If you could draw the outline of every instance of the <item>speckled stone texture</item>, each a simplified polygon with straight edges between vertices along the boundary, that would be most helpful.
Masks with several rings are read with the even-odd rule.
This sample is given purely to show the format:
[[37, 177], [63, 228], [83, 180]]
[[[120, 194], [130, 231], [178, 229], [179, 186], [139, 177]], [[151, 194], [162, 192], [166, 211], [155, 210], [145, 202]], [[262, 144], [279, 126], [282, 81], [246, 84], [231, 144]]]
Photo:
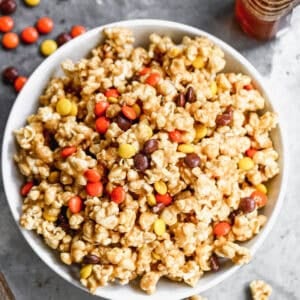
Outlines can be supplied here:
[[[262, 279], [273, 286], [272, 300], [300, 300], [300, 253], [299, 249], [300, 235], [299, 221], [300, 217], [299, 178], [300, 162], [298, 158], [300, 151], [300, 141], [299, 137], [300, 125], [300, 9], [296, 9], [292, 21], [292, 25], [287, 34], [275, 41], [264, 43], [255, 41], [247, 37], [240, 31], [233, 18], [233, 0], [41, 0], [41, 5], [35, 8], [27, 8], [18, 0], [19, 7], [14, 16], [17, 31], [34, 23], [39, 16], [50, 15], [55, 21], [55, 31], [49, 36], [54, 37], [61, 32], [69, 29], [72, 24], [80, 23], [91, 28], [118, 20], [138, 18], [156, 18], [172, 20], [195, 26], [219, 37], [234, 47], [247, 57], [266, 79], [284, 116], [282, 125], [288, 138], [288, 146], [290, 153], [289, 183], [282, 211], [273, 230], [250, 264], [244, 267], [227, 280], [203, 294], [211, 300], [239, 300], [250, 299], [248, 284], [252, 279]], [[17, 300], [63, 300], [67, 299], [78, 300], [96, 299], [64, 281], [52, 271], [34, 254], [21, 235], [9, 212], [1, 180], [0, 188], [0, 270], [4, 273], [15, 295]], [[38, 53], [37, 45], [31, 46], [20, 46], [17, 50], [8, 52], [0, 49], [0, 70], [7, 65], [17, 65], [23, 74], [28, 75], [36, 68], [43, 59]], [[11, 107], [16, 96], [12, 88], [0, 83], [0, 129], [2, 133]], [[170, 299], [174, 298], [170, 290]]]

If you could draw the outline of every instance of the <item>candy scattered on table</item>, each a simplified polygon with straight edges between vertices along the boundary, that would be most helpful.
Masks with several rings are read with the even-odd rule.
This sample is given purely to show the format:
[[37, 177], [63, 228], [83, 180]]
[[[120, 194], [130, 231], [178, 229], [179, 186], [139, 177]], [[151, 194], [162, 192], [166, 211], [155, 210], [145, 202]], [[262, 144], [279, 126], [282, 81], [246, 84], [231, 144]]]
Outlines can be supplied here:
[[8, 16], [1, 16], [0, 19], [0, 32], [4, 32], [2, 33], [8, 32], [12, 30], [14, 26], [14, 21], [12, 17]]
[[74, 38], [80, 35], [85, 33], [86, 32], [86, 28], [84, 26], [80, 25], [74, 25], [71, 29], [70, 35], [71, 33], [72, 38]]
[[27, 80], [27, 78], [23, 76], [19, 76], [19, 78], [18, 76], [14, 82], [14, 87], [16, 91], [17, 92], [18, 92], [22, 89], [25, 84]]
[[57, 36], [56, 41], [59, 47], [66, 43], [72, 39], [71, 35], [65, 32], [62, 33]]
[[56, 42], [57, 41], [51, 40], [46, 40], [42, 42], [40, 46], [40, 50], [42, 54], [42, 55], [47, 56], [51, 55], [52, 53], [56, 51], [58, 46]]
[[33, 7], [39, 5], [40, 4], [40, 0], [24, 0], [24, 3], [29, 6]]
[[39, 36], [38, 31], [33, 27], [27, 27], [23, 29], [21, 33], [21, 39], [24, 43], [29, 44], [35, 43], [38, 40]]
[[18, 70], [14, 67], [7, 67], [7, 68], [3, 70], [2, 77], [4, 82], [8, 84], [13, 84], [16, 79], [19, 75], [19, 74]]
[[40, 34], [48, 34], [53, 31], [54, 25], [54, 24], [53, 20], [49, 17], [42, 17], [37, 21], [36, 26], [37, 29]]
[[9, 15], [15, 12], [17, 8], [17, 4], [15, 0], [3, 0], [1, 1], [0, 2], [0, 12], [4, 15]]
[[5, 33], [2, 38], [2, 44], [4, 48], [9, 49], [15, 49], [19, 44], [19, 38], [17, 34], [13, 32], [7, 32], [9, 33]]

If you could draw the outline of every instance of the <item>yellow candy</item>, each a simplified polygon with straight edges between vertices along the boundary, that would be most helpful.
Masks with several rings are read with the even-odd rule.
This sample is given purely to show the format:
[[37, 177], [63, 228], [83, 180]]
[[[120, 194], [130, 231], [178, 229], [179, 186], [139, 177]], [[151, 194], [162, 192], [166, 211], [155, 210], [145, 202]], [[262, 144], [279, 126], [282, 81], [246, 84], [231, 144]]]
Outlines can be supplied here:
[[156, 219], [154, 223], [154, 231], [157, 235], [161, 236], [162, 235], [166, 232], [166, 225], [164, 221], [165, 220], [160, 219]]
[[80, 271], [80, 278], [82, 279], [86, 279], [91, 275], [93, 268], [94, 267], [90, 264], [83, 266]]
[[147, 198], [147, 202], [149, 206], [155, 206], [157, 202], [156, 203], [156, 199], [154, 195], [152, 194], [148, 194], [146, 198]]
[[248, 157], [245, 157], [241, 159], [238, 163], [240, 169], [247, 171], [253, 168], [254, 167], [254, 163], [252, 159]]
[[181, 152], [189, 154], [187, 153], [193, 153], [194, 151], [194, 146], [191, 144], [180, 144], [177, 149], [180, 153]]
[[117, 103], [118, 103], [118, 99], [114, 97], [109, 97], [108, 100], [108, 102], [112, 104]]
[[71, 103], [72, 105], [70, 113], [71, 116], [77, 116], [78, 110], [78, 108], [76, 103], [73, 102]]
[[154, 188], [156, 191], [158, 193], [162, 195], [165, 195], [167, 192], [167, 186], [163, 181], [159, 181], [154, 183]]
[[25, 4], [29, 6], [36, 6], [40, 4], [40, 0], [24, 0]]
[[119, 147], [118, 152], [119, 156], [123, 158], [129, 158], [133, 157], [136, 153], [136, 151], [135, 147], [129, 144], [121, 144]]
[[68, 115], [71, 111], [72, 109], [72, 105], [71, 101], [65, 98], [63, 98], [59, 100], [56, 105], [56, 110], [60, 115], [64, 116]]
[[132, 107], [134, 110], [137, 116], [137, 119], [139, 117], [141, 113], [141, 109], [139, 105], [135, 103]]
[[56, 183], [58, 181], [59, 177], [59, 173], [58, 171], [54, 171], [50, 173], [48, 177], [48, 181], [51, 183]]
[[205, 137], [207, 134], [207, 127], [201, 124], [197, 124], [196, 126], [195, 124], [195, 129], [196, 133], [195, 137], [195, 141], [198, 141]]
[[49, 214], [45, 211], [43, 213], [43, 218], [48, 221], [51, 222], [55, 222], [57, 219], [57, 217]]
[[40, 48], [41, 53], [45, 56], [49, 56], [50, 55], [57, 50], [57, 43], [53, 40], [46, 40], [41, 43]]
[[152, 257], [156, 260], [160, 260], [160, 257], [157, 253], [153, 252], [152, 253]]
[[259, 184], [255, 186], [256, 190], [257, 190], [265, 194], [267, 194], [268, 191], [266, 186], [263, 184]]
[[195, 67], [193, 68], [199, 69], [203, 68], [205, 65], [204, 61], [202, 57], [198, 56], [193, 62], [192, 65]]
[[217, 85], [215, 81], [213, 81], [212, 83], [211, 81], [210, 88], [212, 96], [215, 96], [217, 93], [218, 89]]

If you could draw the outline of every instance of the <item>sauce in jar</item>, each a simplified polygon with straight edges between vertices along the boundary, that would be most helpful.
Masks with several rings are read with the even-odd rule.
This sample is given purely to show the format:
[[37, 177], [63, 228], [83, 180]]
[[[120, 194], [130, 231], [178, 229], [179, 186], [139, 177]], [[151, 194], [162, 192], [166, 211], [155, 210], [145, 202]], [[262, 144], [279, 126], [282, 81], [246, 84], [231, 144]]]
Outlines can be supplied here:
[[254, 37], [258, 39], [266, 40], [272, 38], [281, 32], [288, 27], [289, 23], [290, 17], [289, 13], [296, 4], [299, 4], [299, 0], [236, 0], [235, 11], [235, 15], [243, 30], [249, 35]]

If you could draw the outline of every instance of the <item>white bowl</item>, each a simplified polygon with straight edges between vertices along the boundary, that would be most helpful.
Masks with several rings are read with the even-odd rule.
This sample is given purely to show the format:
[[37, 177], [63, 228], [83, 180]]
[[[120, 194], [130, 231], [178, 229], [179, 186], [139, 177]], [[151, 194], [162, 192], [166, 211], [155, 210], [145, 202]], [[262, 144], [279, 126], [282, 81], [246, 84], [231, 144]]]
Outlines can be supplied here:
[[[262, 93], [267, 101], [267, 110], [275, 111], [274, 104], [265, 88], [263, 80], [257, 71], [248, 61], [229, 45], [215, 37], [199, 29], [178, 23], [159, 20], [131, 20], [105, 25], [92, 30], [68, 43], [47, 59], [36, 69], [15, 101], [9, 116], [4, 134], [2, 152], [2, 170], [4, 186], [7, 198], [13, 217], [18, 224], [21, 212], [22, 199], [19, 193], [22, 179], [13, 160], [13, 156], [17, 149], [13, 134], [13, 130], [23, 126], [27, 116], [35, 112], [38, 104], [38, 98], [47, 84], [50, 77], [58, 73], [62, 61], [69, 58], [75, 61], [87, 55], [91, 49], [99, 43], [103, 27], [119, 26], [126, 27], [133, 31], [136, 39], [136, 44], [147, 45], [149, 35], [153, 32], [160, 34], [167, 34], [179, 42], [184, 35], [194, 36], [201, 35], [209, 38], [223, 49], [226, 57], [226, 71], [241, 72], [251, 76], [256, 86]], [[280, 127], [279, 125], [272, 133], [275, 149], [280, 153], [280, 174], [273, 179], [269, 188], [269, 202], [263, 213], [268, 217], [268, 222], [258, 236], [245, 244], [250, 250], [253, 255], [270, 231], [280, 210], [283, 199], [286, 183], [286, 155]], [[194, 289], [183, 284], [164, 280], [159, 281], [156, 293], [150, 299], [165, 299], [170, 298], [170, 293], [172, 299], [181, 299], [206, 290], [216, 285], [235, 272], [239, 267], [229, 263], [217, 273], [207, 273], [199, 282]], [[24, 230], [18, 225], [23, 235], [26, 240], [39, 257], [53, 270], [63, 278], [78, 287], [82, 288], [74, 269], [60, 262], [54, 252], [44, 244], [42, 240], [36, 233]], [[150, 298], [137, 288], [137, 283], [124, 286], [115, 284], [97, 290], [96, 295], [111, 299], [148, 299]]]

